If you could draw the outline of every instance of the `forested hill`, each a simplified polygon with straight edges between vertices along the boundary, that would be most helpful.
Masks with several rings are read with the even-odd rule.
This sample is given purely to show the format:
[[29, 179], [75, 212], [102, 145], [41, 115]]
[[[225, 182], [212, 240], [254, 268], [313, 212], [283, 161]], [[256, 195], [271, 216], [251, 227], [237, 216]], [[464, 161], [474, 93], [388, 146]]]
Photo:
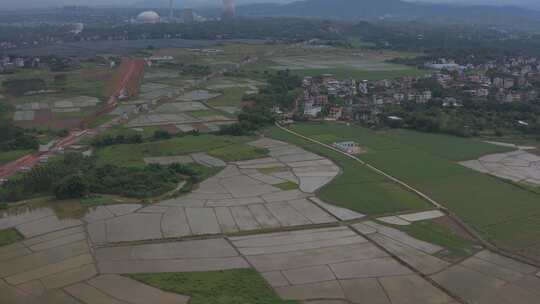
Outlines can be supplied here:
[[449, 23], [463, 23], [473, 25], [503, 26], [529, 30], [540, 30], [540, 11], [530, 10], [508, 6], [504, 7], [481, 5], [461, 6], [445, 4], [435, 4], [407, 2], [399, 0], [305, 0], [283, 5], [275, 4], [259, 4], [240, 6], [238, 10], [239, 15], [252, 16], [288, 16], [311, 17], [332, 18], [346, 20], [376, 20], [384, 19], [396, 21], [415, 20]]

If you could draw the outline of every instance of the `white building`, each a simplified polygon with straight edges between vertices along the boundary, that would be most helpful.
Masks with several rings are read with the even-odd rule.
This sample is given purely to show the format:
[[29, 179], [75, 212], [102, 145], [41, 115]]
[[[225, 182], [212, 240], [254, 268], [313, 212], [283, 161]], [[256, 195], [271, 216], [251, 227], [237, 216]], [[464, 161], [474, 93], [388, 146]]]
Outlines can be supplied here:
[[137, 16], [135, 20], [138, 23], [159, 23], [161, 19], [159, 15], [159, 14], [154, 11], [144, 11]]
[[320, 106], [314, 106], [314, 104], [311, 100], [311, 102], [306, 102], [304, 105], [304, 115], [307, 116], [315, 118], [322, 112], [322, 107]]
[[346, 153], [351, 154], [357, 154], [361, 153], [361, 150], [358, 144], [352, 141], [346, 141], [344, 142], [336, 142], [332, 145], [336, 148]]

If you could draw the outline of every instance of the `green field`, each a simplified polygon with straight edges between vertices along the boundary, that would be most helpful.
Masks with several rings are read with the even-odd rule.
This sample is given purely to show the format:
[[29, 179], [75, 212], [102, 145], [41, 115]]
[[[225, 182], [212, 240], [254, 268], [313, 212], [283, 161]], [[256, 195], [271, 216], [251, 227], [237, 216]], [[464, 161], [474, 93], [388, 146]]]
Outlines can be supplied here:
[[344, 171], [319, 191], [318, 197], [329, 203], [370, 215], [379, 215], [390, 213], [425, 209], [429, 207], [429, 204], [413, 193], [390, 181], [357, 162], [341, 154], [316, 144], [307, 141], [274, 127], [266, 131], [267, 135], [273, 138], [289, 142], [295, 144], [315, 153], [330, 158]]
[[359, 156], [360, 158], [417, 188], [445, 206], [478, 231], [488, 240], [503, 248], [519, 253], [540, 257], [540, 195], [494, 177], [474, 171], [457, 164], [457, 161], [477, 158], [482, 155], [510, 151], [506, 148], [485, 143], [478, 140], [400, 130], [375, 132], [364, 128], [339, 124], [299, 124], [291, 127], [296, 131], [328, 143], [338, 140], [354, 140], [367, 149], [368, 153]]
[[231, 145], [246, 143], [254, 138], [250, 137], [237, 137], [227, 136], [201, 135], [199, 136], [186, 136], [174, 138], [167, 140], [137, 144], [115, 145], [97, 149], [95, 154], [98, 158], [98, 164], [114, 164], [120, 166], [140, 166], [144, 165], [143, 157], [176, 156], [199, 152], [204, 152], [227, 147]]
[[241, 143], [242, 144], [236, 144], [230, 145], [220, 148], [215, 149], [207, 152], [209, 155], [220, 159], [227, 162], [239, 161], [248, 160], [267, 157], [269, 150], [265, 149], [258, 148]]
[[299, 187], [299, 185], [295, 183], [290, 181], [287, 181], [282, 183], [274, 185], [273, 186], [278, 188], [284, 191], [292, 190], [300, 188]]
[[255, 270], [249, 269], [232, 270], [207, 272], [177, 273], [139, 274], [128, 275], [129, 277], [154, 287], [167, 291], [189, 296], [191, 297], [190, 304], [197, 304], [293, 304], [298, 302], [292, 301], [285, 301], [280, 299], [266, 282]]
[[407, 226], [387, 225], [403, 231], [415, 238], [444, 247], [447, 250], [439, 253], [441, 257], [452, 260], [461, 259], [470, 256], [475, 253], [475, 242], [463, 238], [442, 225], [438, 225], [430, 221], [421, 221], [417, 222], [414, 222]]
[[153, 137], [155, 132], [163, 129], [158, 126], [151, 126], [138, 128], [139, 130], [138, 131], [132, 128], [128, 128], [120, 126], [116, 126], [106, 130], [104, 133], [101, 133], [101, 136], [115, 136], [122, 135], [127, 137], [135, 135], [140, 134], [143, 138], [148, 139]]
[[91, 128], [95, 128], [109, 122], [117, 116], [111, 115], [102, 115], [100, 116], [87, 127]]
[[186, 112], [191, 116], [197, 118], [202, 118], [212, 116], [220, 115], [223, 113], [212, 110], [198, 110], [200, 111], [196, 111]]
[[212, 106], [239, 106], [246, 91], [248, 90], [247, 87], [233, 87], [229, 88], [222, 89], [222, 95], [212, 99], [208, 101], [208, 104]]
[[[403, 65], [388, 63], [389, 60], [399, 57], [414, 57], [422, 54], [384, 50], [373, 50], [369, 45], [356, 41], [353, 48], [308, 48], [296, 45], [284, 44], [227, 44], [217, 47], [221, 52], [213, 54], [202, 54], [184, 49], [162, 49], [154, 51], [154, 55], [169, 55], [174, 57], [177, 63], [207, 65], [216, 70], [239, 62], [248, 57], [257, 59], [246, 65], [242, 66], [241, 71], [248, 72], [249, 76], [257, 78], [263, 75], [263, 71], [272, 71], [289, 69], [302, 76], [311, 76], [330, 73], [335, 75], [339, 79], [351, 78], [373, 80], [387, 79], [408, 76], [422, 76], [427, 72]], [[233, 92], [225, 92], [225, 96], [209, 102], [215, 106], [233, 106], [241, 95], [240, 88], [236, 88]], [[227, 98], [228, 95], [235, 98]]]
[[397, 69], [381, 70], [369, 70], [355, 69], [340, 67], [324, 69], [303, 69], [293, 70], [292, 72], [303, 77], [308, 76], [316, 76], [324, 74], [330, 74], [334, 75], [336, 79], [340, 80], [349, 79], [366, 80], [373, 81], [398, 78], [409, 76], [414, 77], [420, 77], [426, 75], [429, 71], [406, 67]]
[[14, 243], [23, 239], [22, 235], [16, 230], [14, 229], [6, 229], [4, 230], [0, 230], [0, 247], [8, 245]]
[[[45, 81], [48, 89], [56, 90], [61, 93], [55, 94], [65, 97], [76, 95], [82, 95], [95, 97], [103, 100], [106, 98], [105, 93], [106, 81], [110, 76], [110, 69], [103, 67], [99, 67], [93, 64], [86, 64], [85, 66], [77, 70], [61, 72], [53, 72], [46, 69], [37, 68], [29, 69], [20, 69], [14, 74], [6, 76], [5, 80], [18, 79], [22, 79], [39, 78]], [[48, 95], [21, 96], [14, 100], [18, 103], [31, 102], [37, 99], [36, 101], [43, 101], [39, 99], [47, 99]], [[65, 81], [55, 81], [54, 76], [63, 75], [66, 77]]]

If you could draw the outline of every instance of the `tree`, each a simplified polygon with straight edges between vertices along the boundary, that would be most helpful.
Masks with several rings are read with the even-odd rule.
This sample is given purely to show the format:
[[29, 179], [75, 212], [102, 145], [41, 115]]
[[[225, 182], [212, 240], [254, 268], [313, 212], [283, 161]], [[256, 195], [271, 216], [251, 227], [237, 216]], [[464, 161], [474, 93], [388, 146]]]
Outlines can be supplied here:
[[35, 91], [43, 90], [47, 88], [45, 80], [38, 78], [34, 78], [30, 79], [19, 79], [7, 80], [1, 83], [6, 93], [15, 96], [21, 96], [28, 92]]
[[89, 185], [81, 174], [73, 174], [62, 179], [56, 186], [54, 190], [54, 193], [57, 199], [67, 199], [80, 198], [85, 196], [89, 194]]

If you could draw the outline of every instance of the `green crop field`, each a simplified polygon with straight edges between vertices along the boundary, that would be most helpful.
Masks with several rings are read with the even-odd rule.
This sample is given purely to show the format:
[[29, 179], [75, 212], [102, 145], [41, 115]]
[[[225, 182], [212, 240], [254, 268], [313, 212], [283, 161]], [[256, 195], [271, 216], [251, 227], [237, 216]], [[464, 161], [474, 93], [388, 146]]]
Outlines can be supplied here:
[[452, 231], [448, 228], [442, 225], [439, 225], [431, 221], [427, 220], [412, 223], [407, 226], [392, 225], [381, 223], [381, 224], [395, 228], [403, 231], [415, 238], [422, 240], [444, 247], [447, 250], [444, 250], [438, 254], [440, 257], [454, 261], [465, 258], [475, 253], [478, 249], [477, 245], [473, 240], [466, 239]]
[[247, 87], [232, 87], [223, 89], [223, 95], [219, 96], [208, 101], [208, 104], [212, 106], [240, 106], [241, 101], [243, 96], [248, 89]]
[[316, 144], [307, 141], [274, 127], [266, 131], [267, 135], [273, 138], [289, 142], [295, 144], [320, 155], [327, 157], [335, 162], [338, 166], [342, 168], [343, 172], [319, 191], [318, 196], [326, 202], [370, 215], [380, 215], [388, 213], [417, 210], [428, 208], [429, 204], [413, 193], [392, 182], [377, 174], [368, 168], [353, 160], [341, 154]]
[[208, 304], [212, 303], [219, 304], [296, 304], [296, 301], [289, 301], [281, 300], [272, 289], [256, 271], [251, 269], [232, 270], [207, 272], [177, 273], [138, 274], [128, 275], [132, 278], [154, 287], [164, 290], [190, 296], [191, 298], [190, 303], [195, 304]]
[[220, 159], [227, 162], [248, 160], [267, 157], [268, 153], [268, 150], [255, 147], [243, 143], [239, 144], [235, 144], [212, 150], [207, 152], [209, 155]]
[[103, 164], [107, 163], [112, 164], [128, 166], [139, 166], [144, 165], [143, 159], [146, 157], [175, 156], [198, 152], [203, 152], [223, 148], [228, 146], [247, 142], [254, 138], [248, 137], [236, 137], [208, 135], [201, 135], [199, 136], [184, 136], [161, 141], [149, 142], [141, 144], [135, 144], [115, 145], [97, 149], [95, 154], [98, 158], [98, 163]]
[[487, 239], [505, 249], [540, 258], [540, 195], [497, 178], [474, 171], [459, 165], [457, 161], [477, 158], [482, 155], [510, 151], [507, 148], [484, 143], [479, 140], [401, 130], [378, 132], [355, 126], [348, 126], [344, 124], [310, 124], [293, 125], [292, 129], [301, 133], [328, 143], [338, 140], [354, 140], [367, 149], [368, 153], [360, 155], [360, 158], [417, 188], [445, 206], [478, 231]]
[[341, 67], [318, 69], [297, 69], [292, 71], [292, 72], [301, 76], [316, 76], [324, 74], [331, 74], [339, 80], [350, 79], [358, 79], [374, 81], [378, 80], [399, 78], [408, 76], [415, 77], [420, 77], [428, 74], [428, 71], [419, 69], [396, 65], [390, 69], [372, 70], [356, 69]]

